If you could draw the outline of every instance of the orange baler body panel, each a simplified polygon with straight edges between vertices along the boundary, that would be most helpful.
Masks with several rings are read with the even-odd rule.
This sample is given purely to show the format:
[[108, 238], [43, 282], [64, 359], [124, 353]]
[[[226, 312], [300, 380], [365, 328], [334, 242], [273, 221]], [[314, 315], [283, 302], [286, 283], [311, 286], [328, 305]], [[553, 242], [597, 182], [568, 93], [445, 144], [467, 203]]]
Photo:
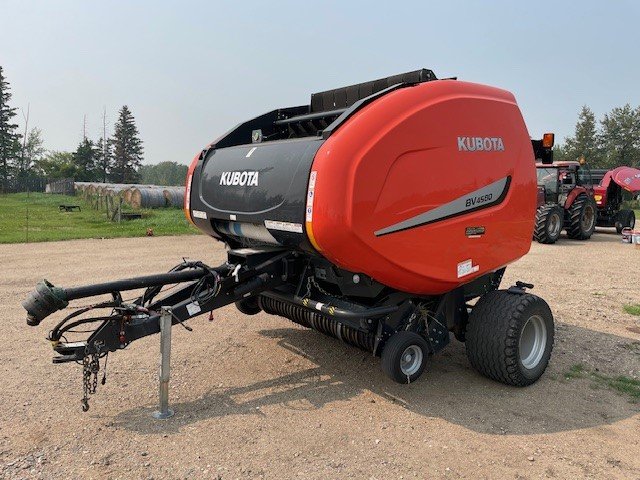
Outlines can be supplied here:
[[503, 90], [476, 84], [447, 80], [424, 83], [391, 92], [358, 111], [325, 141], [316, 154], [312, 166], [306, 222], [306, 231], [313, 245], [330, 261], [349, 271], [365, 273], [381, 283], [398, 290], [420, 294], [437, 294], [446, 292], [477, 277], [506, 265], [527, 253], [531, 242], [536, 203], [536, 177], [531, 142], [520, 111], [512, 94]]

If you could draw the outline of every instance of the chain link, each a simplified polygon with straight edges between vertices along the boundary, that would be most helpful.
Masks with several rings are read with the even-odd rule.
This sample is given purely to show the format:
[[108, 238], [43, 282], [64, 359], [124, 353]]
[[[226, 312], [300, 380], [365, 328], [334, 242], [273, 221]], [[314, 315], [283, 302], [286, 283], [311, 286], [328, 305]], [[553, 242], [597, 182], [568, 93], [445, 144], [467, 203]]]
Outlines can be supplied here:
[[100, 355], [100, 345], [96, 345], [96, 353], [88, 354], [88, 346], [86, 347], [84, 356], [82, 361], [83, 363], [83, 387], [82, 410], [85, 412], [89, 410], [89, 404], [88, 402], [90, 394], [95, 394], [98, 382], [98, 373], [100, 369], [99, 361]]
[[320, 293], [328, 297], [332, 297], [338, 299], [344, 299], [345, 297], [341, 295], [337, 294], [333, 294], [328, 292], [321, 287], [317, 282], [313, 276], [309, 276], [307, 283], [307, 290], [306, 297], [311, 297], [311, 286], [315, 287]]

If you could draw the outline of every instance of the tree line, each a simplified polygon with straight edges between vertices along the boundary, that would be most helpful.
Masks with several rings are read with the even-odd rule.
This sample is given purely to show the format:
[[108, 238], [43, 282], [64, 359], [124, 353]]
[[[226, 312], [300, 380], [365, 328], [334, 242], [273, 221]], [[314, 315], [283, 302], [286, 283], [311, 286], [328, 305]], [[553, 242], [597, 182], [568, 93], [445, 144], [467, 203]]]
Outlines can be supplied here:
[[583, 158], [591, 168], [611, 169], [620, 166], [629, 166], [640, 168], [640, 106], [633, 108], [628, 103], [622, 107], [614, 108], [597, 121], [593, 112], [586, 104], [580, 111], [573, 135], [565, 139], [564, 143], [554, 147], [554, 160], [577, 160]]
[[144, 158], [144, 148], [133, 114], [127, 105], [121, 106], [111, 137], [92, 140], [85, 133], [74, 151], [54, 151], [45, 149], [42, 132], [39, 128], [34, 127], [21, 133], [15, 120], [17, 108], [10, 106], [11, 95], [10, 86], [0, 65], [0, 192], [10, 191], [12, 186], [29, 185], [31, 179], [45, 178], [50, 179], [73, 178], [77, 181], [109, 182], [118, 183], [153, 183], [163, 185], [184, 185], [187, 167], [174, 162], [166, 162], [156, 165], [141, 165]]

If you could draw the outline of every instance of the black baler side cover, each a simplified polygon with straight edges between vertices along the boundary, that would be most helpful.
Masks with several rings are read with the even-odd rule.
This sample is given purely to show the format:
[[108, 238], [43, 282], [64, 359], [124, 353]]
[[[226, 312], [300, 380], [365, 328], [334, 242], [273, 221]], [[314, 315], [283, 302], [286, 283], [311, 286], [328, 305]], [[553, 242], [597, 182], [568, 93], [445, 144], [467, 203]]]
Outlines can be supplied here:
[[[312, 137], [300, 139], [243, 145], [209, 151], [195, 170], [192, 182], [191, 209], [206, 213], [207, 219], [193, 218], [197, 226], [210, 234], [214, 233], [212, 221], [228, 221], [258, 225], [265, 225], [265, 221], [284, 222], [298, 228], [299, 232], [269, 229], [272, 235], [281, 245], [298, 246], [307, 241], [304, 231], [306, 198], [309, 176], [315, 155], [323, 142], [321, 138]], [[241, 179], [253, 178], [254, 182], [233, 182], [233, 172], [248, 172]]]

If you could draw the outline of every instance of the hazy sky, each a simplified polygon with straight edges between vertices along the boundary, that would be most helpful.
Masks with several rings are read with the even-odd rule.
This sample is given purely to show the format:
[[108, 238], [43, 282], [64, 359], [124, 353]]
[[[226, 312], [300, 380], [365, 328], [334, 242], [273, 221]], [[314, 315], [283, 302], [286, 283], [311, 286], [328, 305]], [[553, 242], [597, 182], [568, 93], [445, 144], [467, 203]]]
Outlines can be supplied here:
[[616, 106], [640, 104], [640, 1], [459, 1], [365, 2], [245, 1], [225, 2], [203, 1], [52, 1], [0, 0], [0, 62], [13, 89], [13, 107], [31, 107], [31, 125], [41, 127], [48, 149], [73, 150], [81, 138], [83, 117], [86, 113], [89, 136], [96, 138], [102, 134], [102, 108], [106, 106], [110, 127], [120, 106], [127, 103], [133, 112], [145, 146], [145, 162], [152, 163], [169, 160], [187, 163], [200, 148], [239, 122], [272, 109], [308, 103], [310, 93], [424, 67], [432, 69], [440, 77], [450, 76], [506, 88], [516, 95], [532, 136], [539, 137], [544, 131], [555, 131], [561, 138], [572, 133], [580, 105], [589, 104], [598, 116]]

